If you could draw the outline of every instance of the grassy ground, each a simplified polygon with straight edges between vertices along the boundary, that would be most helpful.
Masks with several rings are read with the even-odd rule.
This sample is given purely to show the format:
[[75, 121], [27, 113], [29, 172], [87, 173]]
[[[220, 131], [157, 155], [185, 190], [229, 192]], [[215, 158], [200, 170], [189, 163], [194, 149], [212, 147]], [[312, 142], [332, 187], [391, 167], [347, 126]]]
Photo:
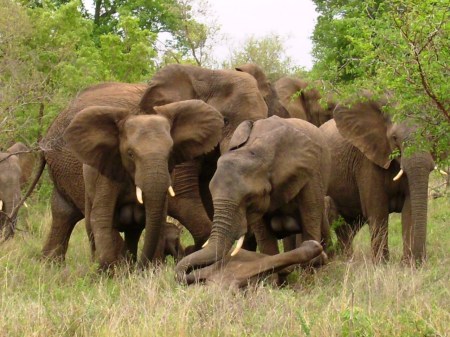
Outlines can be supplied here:
[[356, 238], [354, 259], [350, 262], [342, 259], [336, 259], [313, 274], [298, 272], [290, 277], [290, 285], [282, 290], [263, 285], [243, 291], [224, 290], [214, 286], [181, 286], [174, 281], [173, 262], [159, 269], [143, 272], [122, 271], [115, 278], [109, 279], [98, 274], [89, 258], [89, 250], [83, 224], [77, 226], [72, 237], [65, 266], [45, 264], [39, 259], [41, 247], [51, 219], [48, 205], [39, 204], [23, 210], [19, 226], [27, 231], [20, 231], [14, 239], [0, 246], [0, 336], [253, 336], [450, 336], [450, 229], [450, 201], [445, 197], [430, 201], [428, 237], [428, 261], [421, 269], [413, 270], [400, 265], [401, 247], [401, 229], [399, 215], [392, 216], [389, 231], [391, 263], [375, 267], [370, 261], [367, 225]]

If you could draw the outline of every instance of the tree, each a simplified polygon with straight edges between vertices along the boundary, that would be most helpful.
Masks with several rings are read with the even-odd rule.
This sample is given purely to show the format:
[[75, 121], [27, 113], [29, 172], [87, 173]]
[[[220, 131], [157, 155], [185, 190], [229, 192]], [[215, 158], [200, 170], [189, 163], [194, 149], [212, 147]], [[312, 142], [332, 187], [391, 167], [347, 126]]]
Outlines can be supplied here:
[[315, 0], [319, 16], [313, 35], [313, 54], [316, 60], [313, 70], [314, 75], [329, 81], [336, 90], [344, 97], [352, 95], [364, 88], [370, 89], [375, 97], [388, 94], [396, 102], [389, 107], [389, 112], [397, 119], [412, 119], [419, 126], [413, 149], [430, 148], [439, 155], [448, 152], [450, 141], [450, 99], [448, 94], [450, 87], [447, 80], [450, 74], [450, 53], [448, 47], [448, 37], [450, 33], [450, 19], [447, 2], [442, 0], [395, 0], [387, 2], [378, 0], [361, 2], [349, 0]]
[[273, 81], [284, 75], [290, 74], [298, 70], [293, 67], [291, 58], [286, 55], [283, 38], [280, 36], [275, 34], [271, 34], [259, 39], [253, 36], [247, 39], [241, 49], [237, 49], [233, 52], [230, 60], [224, 63], [224, 68], [233, 68], [242, 64], [249, 63], [256, 63], [262, 68], [269, 80]]

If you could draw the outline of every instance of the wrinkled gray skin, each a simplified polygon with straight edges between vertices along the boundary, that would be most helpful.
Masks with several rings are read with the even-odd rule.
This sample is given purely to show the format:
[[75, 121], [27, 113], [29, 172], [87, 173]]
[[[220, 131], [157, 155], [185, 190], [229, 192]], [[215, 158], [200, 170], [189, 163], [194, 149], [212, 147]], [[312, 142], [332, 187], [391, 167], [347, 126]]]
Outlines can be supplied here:
[[323, 249], [321, 245], [317, 241], [311, 240], [304, 242], [297, 248], [288, 252], [274, 255], [268, 255], [242, 249], [236, 255], [232, 257], [228, 255], [221, 260], [209, 266], [199, 269], [193, 271], [185, 277], [182, 281], [188, 284], [201, 283], [214, 283], [226, 288], [241, 288], [266, 280], [271, 276], [274, 276], [271, 280], [276, 285], [280, 285], [285, 278], [294, 269], [289, 267], [298, 265], [307, 264], [322, 253]]
[[14, 232], [14, 229], [17, 219], [9, 219], [11, 213], [20, 200], [21, 196], [21, 189], [30, 177], [35, 163], [35, 159], [32, 153], [22, 153], [30, 150], [22, 143], [16, 143], [4, 152], [0, 153], [0, 204], [2, 204], [0, 211], [0, 240], [7, 239], [13, 236]]
[[[372, 252], [374, 261], [389, 260], [388, 241], [388, 219], [390, 212], [402, 212], [403, 261], [421, 261], [426, 258], [427, 197], [429, 174], [435, 165], [429, 152], [417, 152], [408, 157], [404, 153], [404, 145], [414, 128], [406, 123], [398, 124], [392, 122], [381, 110], [381, 103], [370, 101], [355, 103], [350, 107], [338, 106], [334, 113], [334, 119], [324, 124], [320, 129], [326, 138], [331, 151], [333, 167], [328, 194], [333, 200], [338, 211], [347, 223], [337, 228], [338, 245], [347, 253], [351, 253], [352, 239], [364, 223], [368, 222], [371, 234]], [[399, 150], [400, 156], [392, 160], [389, 155], [395, 150]], [[404, 175], [396, 181], [392, 181], [402, 167]]]
[[[103, 106], [126, 109], [135, 114], [158, 114], [153, 107], [195, 98], [206, 102], [222, 114], [224, 124], [218, 148], [212, 153], [199, 159], [181, 164], [175, 167], [171, 176], [166, 168], [158, 180], [166, 184], [171, 181], [176, 194], [175, 198], [169, 198], [168, 213], [179, 220], [191, 233], [195, 242], [195, 249], [199, 249], [209, 236], [212, 224], [208, 214], [212, 214], [212, 202], [207, 188], [221, 151], [226, 150], [233, 131], [244, 120], [255, 120], [267, 117], [267, 108], [253, 78], [247, 74], [239, 73], [234, 71], [210, 70], [192, 66], [170, 65], [157, 72], [148, 85], [127, 85], [117, 89], [114, 83], [95, 86], [81, 92], [71, 105], [56, 118], [42, 144], [45, 149], [45, 155], [51, 177], [55, 184], [52, 200], [52, 225], [43, 249], [44, 256], [53, 259], [64, 259], [71, 233], [76, 223], [84, 217], [84, 192], [81, 162], [68, 148], [62, 136], [73, 118], [83, 109], [94, 106]], [[148, 201], [155, 196], [155, 201], [164, 207], [165, 202], [160, 199], [156, 200], [156, 194], [143, 189], [144, 199]], [[156, 222], [164, 219], [165, 209], [154, 208], [158, 218]], [[151, 241], [151, 251], [156, 251], [156, 245]], [[164, 167], [169, 164], [166, 157], [163, 161]], [[163, 186], [166, 194], [167, 186]]]
[[293, 77], [283, 77], [275, 82], [274, 84], [270, 83], [262, 69], [257, 64], [249, 63], [235, 68], [236, 70], [248, 73], [254, 77], [258, 83], [258, 87], [268, 107], [268, 116], [276, 115], [283, 118], [297, 118], [306, 120], [318, 127], [327, 121], [332, 118], [332, 114], [335, 104], [329, 99], [325, 108], [321, 106], [320, 101], [322, 97], [318, 90], [310, 86], [310, 83]]
[[302, 233], [303, 241], [312, 240], [320, 242], [322, 237], [321, 232], [324, 208], [324, 199], [327, 187], [330, 168], [330, 155], [324, 138], [319, 129], [310, 123], [297, 119], [283, 119], [277, 116], [273, 116], [264, 120], [242, 123], [235, 132], [230, 144], [230, 150], [219, 158], [216, 172], [210, 184], [214, 207], [213, 229], [207, 245], [203, 249], [185, 257], [177, 266], [177, 277], [182, 280], [189, 270], [208, 265], [219, 261], [227, 255], [235, 241], [247, 233], [249, 226], [254, 230], [259, 249], [262, 253], [273, 255], [278, 253], [277, 239], [296, 233]]

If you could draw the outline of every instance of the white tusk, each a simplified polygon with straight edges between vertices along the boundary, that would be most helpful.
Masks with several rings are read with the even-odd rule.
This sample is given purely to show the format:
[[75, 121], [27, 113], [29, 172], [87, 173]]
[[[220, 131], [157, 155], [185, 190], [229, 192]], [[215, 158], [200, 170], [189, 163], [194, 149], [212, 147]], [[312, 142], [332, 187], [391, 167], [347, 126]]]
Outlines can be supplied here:
[[235, 248], [231, 254], [231, 256], [235, 256], [238, 253], [242, 246], [244, 241], [244, 237], [245, 237], [244, 235], [240, 237]]
[[206, 247], [208, 245], [209, 241], [209, 238], [202, 246], [202, 248]]
[[4, 210], [3, 209], [3, 202], [4, 201], [0, 200], [0, 211]]
[[442, 170], [439, 170], [439, 172], [443, 175], [448, 176], [448, 173]]
[[27, 209], [28, 207], [28, 206], [26, 202], [24, 202], [23, 204]]
[[400, 179], [404, 172], [402, 168], [398, 173], [393, 179], [393, 181], [396, 181]]
[[169, 186], [168, 191], [171, 197], [175, 197], [175, 193], [172, 186]]
[[136, 187], [136, 195], [137, 199], [140, 204], [143, 204], [143, 198], [142, 191], [137, 185]]

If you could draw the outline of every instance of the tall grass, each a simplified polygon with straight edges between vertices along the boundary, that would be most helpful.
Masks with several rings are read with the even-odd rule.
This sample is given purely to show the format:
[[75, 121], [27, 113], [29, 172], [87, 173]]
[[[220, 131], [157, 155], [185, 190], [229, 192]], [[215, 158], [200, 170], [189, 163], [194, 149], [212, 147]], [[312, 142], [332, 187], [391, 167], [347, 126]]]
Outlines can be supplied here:
[[22, 211], [19, 231], [14, 239], [0, 245], [0, 336], [249, 336], [450, 336], [450, 271], [449, 267], [450, 227], [450, 204], [447, 197], [430, 201], [428, 236], [428, 263], [416, 270], [401, 265], [401, 228], [399, 216], [392, 216], [389, 229], [391, 262], [374, 267], [370, 259], [369, 233], [366, 226], [356, 238], [354, 258], [350, 261], [339, 258], [313, 273], [298, 271], [291, 275], [289, 286], [279, 290], [262, 284], [243, 291], [221, 288], [217, 285], [181, 286], [174, 281], [173, 262], [159, 268], [143, 271], [120, 270], [113, 279], [97, 274], [95, 265], [91, 262], [88, 244], [83, 225], [79, 223], [73, 233], [65, 265], [46, 264], [40, 258], [40, 250], [51, 220], [49, 208], [44, 204], [35, 205]]

